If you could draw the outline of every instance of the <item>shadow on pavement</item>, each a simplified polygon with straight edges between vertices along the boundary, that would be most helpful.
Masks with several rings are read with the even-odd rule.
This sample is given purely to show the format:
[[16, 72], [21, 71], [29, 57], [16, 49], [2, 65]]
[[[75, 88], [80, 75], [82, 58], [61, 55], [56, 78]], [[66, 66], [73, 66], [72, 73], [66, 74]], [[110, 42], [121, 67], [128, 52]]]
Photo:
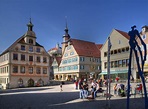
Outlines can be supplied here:
[[[79, 98], [79, 92], [60, 92], [54, 93], [56, 92], [51, 93], [47, 93], [47, 92], [45, 93], [27, 93], [11, 95], [0, 95], [0, 109], [107, 109], [106, 103], [107, 105], [107, 103], [105, 99], [99, 99], [90, 101], [81, 99], [77, 99]], [[126, 109], [126, 98], [122, 98], [124, 99], [111, 99], [110, 102], [110, 109]], [[130, 109], [144, 109], [144, 98], [131, 98], [130, 101]], [[39, 90], [41, 89], [36, 89]], [[76, 102], [71, 102], [74, 101]]]

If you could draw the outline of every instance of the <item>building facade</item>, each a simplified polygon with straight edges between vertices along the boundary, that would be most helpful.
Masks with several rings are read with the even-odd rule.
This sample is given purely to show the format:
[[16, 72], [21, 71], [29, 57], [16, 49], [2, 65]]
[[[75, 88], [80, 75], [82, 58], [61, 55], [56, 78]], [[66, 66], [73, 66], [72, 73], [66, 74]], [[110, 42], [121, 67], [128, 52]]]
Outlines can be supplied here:
[[21, 87], [28, 86], [38, 86], [46, 84], [49, 80], [49, 55], [46, 51], [43, 46], [36, 42], [36, 36], [34, 31], [33, 30], [33, 25], [30, 19], [30, 22], [26, 25], [28, 26], [28, 30], [23, 36], [18, 39], [7, 49], [0, 55], [0, 82], [2, 85], [4, 89], [9, 88]]
[[[101, 60], [100, 49], [102, 46], [103, 45], [99, 44], [98, 45], [92, 42], [81, 40], [76, 39], [72, 39], [68, 33], [68, 29], [66, 26], [65, 33], [63, 36], [62, 49], [62, 56], [61, 61], [56, 71], [54, 74], [55, 79], [60, 80], [75, 80], [79, 78], [82, 78], [87, 79], [91, 77], [96, 78], [97, 78], [97, 76], [101, 71]], [[55, 65], [58, 65], [57, 62], [57, 60], [55, 60]]]
[[[117, 76], [121, 78], [119, 79], [127, 79], [128, 68], [129, 58], [129, 38], [128, 33], [115, 29], [113, 29], [110, 35], [109, 34], [111, 45], [112, 45], [110, 51], [110, 69], [111, 79], [113, 79], [114, 80]], [[107, 60], [108, 44], [108, 40], [106, 40], [106, 41], [101, 49], [101, 56], [102, 72], [100, 73], [100, 77], [103, 77], [101, 78], [106, 79], [107, 73]], [[135, 78], [135, 73], [134, 75], [135, 70], [134, 69], [132, 69], [132, 73]], [[134, 68], [134, 63], [133, 61], [132, 67], [133, 68]], [[132, 59], [133, 60], [134, 62], [134, 59]]]

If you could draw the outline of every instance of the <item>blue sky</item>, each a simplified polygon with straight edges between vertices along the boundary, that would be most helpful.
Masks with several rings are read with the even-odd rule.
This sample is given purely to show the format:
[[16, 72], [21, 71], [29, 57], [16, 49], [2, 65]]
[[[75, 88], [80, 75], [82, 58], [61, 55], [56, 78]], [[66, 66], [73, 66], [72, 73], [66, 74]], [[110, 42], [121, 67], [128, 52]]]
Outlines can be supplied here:
[[0, 0], [0, 53], [10, 46], [13, 42], [23, 35], [27, 30], [26, 25], [29, 21], [30, 16], [35, 27], [33, 29], [36, 34], [37, 38], [37, 42], [42, 45], [43, 45], [46, 51], [54, 47], [58, 42], [61, 46], [62, 38], [64, 33], [65, 25], [65, 16], [67, 16], [68, 27], [69, 29], [69, 33], [72, 38], [84, 40], [94, 42], [98, 44], [103, 44], [111, 33], [112, 29], [118, 29], [127, 32], [129, 31], [132, 25], [137, 25], [137, 29], [141, 32], [141, 27], [148, 24], [148, 0]]

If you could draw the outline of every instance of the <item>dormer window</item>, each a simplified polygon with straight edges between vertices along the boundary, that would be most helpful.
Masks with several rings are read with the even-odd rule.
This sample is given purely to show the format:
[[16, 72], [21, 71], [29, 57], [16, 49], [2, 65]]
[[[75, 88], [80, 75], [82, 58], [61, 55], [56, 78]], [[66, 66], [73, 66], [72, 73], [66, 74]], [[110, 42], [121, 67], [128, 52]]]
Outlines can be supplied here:
[[29, 44], [33, 44], [33, 40], [31, 39], [29, 39]]

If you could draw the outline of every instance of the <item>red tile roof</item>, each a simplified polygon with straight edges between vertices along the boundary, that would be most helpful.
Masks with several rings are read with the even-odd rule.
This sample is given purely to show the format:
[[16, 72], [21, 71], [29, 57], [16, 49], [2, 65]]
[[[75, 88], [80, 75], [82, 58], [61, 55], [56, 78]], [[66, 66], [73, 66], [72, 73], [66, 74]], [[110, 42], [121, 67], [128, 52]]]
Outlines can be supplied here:
[[75, 49], [78, 55], [80, 56], [95, 57], [101, 57], [100, 50], [99, 48], [101, 47], [101, 43], [100, 45], [97, 45], [93, 42], [86, 41], [82, 40], [75, 39], [71, 39], [71, 43]]
[[129, 37], [128, 33], [125, 32], [120, 30], [114, 29], [117, 31], [122, 35], [129, 40], [130, 39], [130, 35]]

